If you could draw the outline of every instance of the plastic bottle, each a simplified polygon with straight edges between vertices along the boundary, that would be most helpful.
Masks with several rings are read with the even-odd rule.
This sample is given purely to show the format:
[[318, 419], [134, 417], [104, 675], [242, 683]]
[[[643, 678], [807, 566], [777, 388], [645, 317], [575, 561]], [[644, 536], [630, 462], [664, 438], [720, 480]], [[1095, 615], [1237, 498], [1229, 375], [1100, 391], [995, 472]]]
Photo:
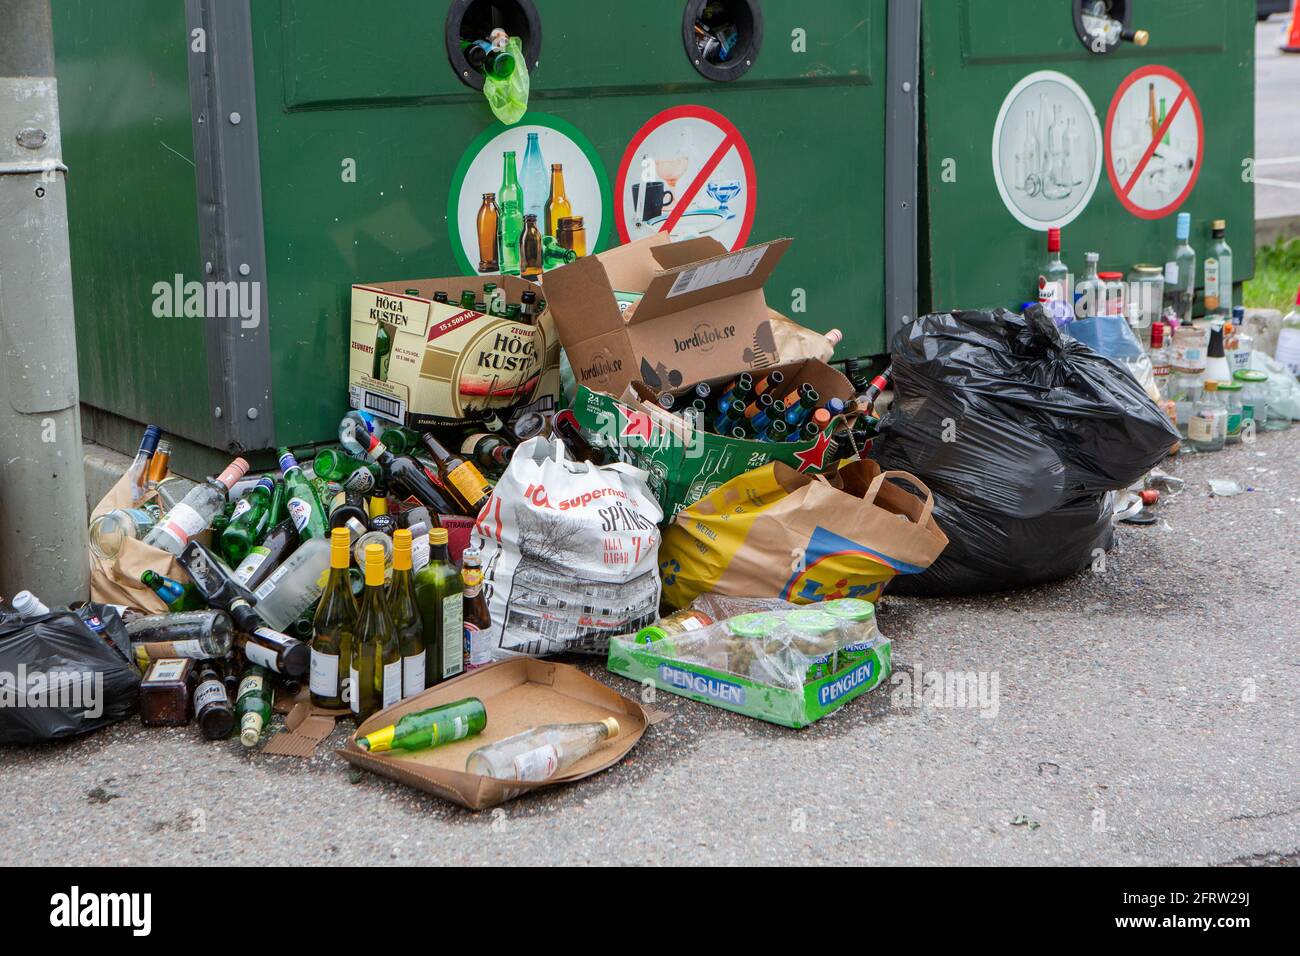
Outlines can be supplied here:
[[330, 551], [329, 539], [325, 537], [313, 537], [303, 542], [255, 591], [257, 612], [267, 624], [275, 630], [282, 631], [287, 627], [320, 597], [329, 563]]
[[11, 601], [14, 610], [25, 620], [31, 620], [50, 613], [50, 609], [28, 590], [22, 590], [14, 595]]

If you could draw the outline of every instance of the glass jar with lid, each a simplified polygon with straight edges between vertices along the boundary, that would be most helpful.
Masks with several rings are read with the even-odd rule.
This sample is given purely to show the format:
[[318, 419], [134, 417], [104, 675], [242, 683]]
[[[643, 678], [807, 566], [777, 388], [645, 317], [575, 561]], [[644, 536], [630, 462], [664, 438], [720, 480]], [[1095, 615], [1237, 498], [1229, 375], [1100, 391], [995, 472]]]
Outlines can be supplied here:
[[1257, 429], [1265, 425], [1267, 418], [1268, 392], [1268, 377], [1265, 371], [1250, 369], [1244, 369], [1234, 372], [1234, 381], [1242, 386], [1240, 397], [1242, 407], [1243, 429]]
[[1149, 329], [1152, 323], [1160, 314], [1164, 292], [1164, 279], [1162, 267], [1144, 263], [1132, 265], [1128, 275], [1128, 284], [1129, 288], [1127, 300], [1138, 302], [1140, 328]]
[[1243, 389], [1241, 383], [1234, 381], [1216, 383], [1216, 391], [1220, 400], [1226, 409], [1227, 415], [1225, 430], [1225, 443], [1230, 445], [1240, 443], [1242, 439], [1243, 416], [1242, 393]]
[[1188, 440], [1193, 449], [1198, 452], [1211, 452], [1221, 450], [1226, 442], [1227, 410], [1218, 394], [1219, 383], [1215, 381], [1206, 381], [1201, 399], [1196, 403], [1194, 412], [1188, 424]]

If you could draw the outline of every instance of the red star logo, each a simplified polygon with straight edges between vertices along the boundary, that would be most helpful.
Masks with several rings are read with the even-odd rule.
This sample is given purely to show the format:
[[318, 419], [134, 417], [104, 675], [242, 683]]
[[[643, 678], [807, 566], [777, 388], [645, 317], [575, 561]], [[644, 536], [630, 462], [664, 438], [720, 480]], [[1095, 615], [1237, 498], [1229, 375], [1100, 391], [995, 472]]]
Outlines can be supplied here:
[[626, 421], [622, 431], [623, 437], [638, 435], [648, 442], [651, 440], [654, 426], [649, 415], [641, 412], [635, 412], [628, 408], [625, 412]]
[[822, 469], [825, 464], [825, 455], [831, 444], [829, 432], [822, 432], [813, 446], [802, 452], [797, 452], [795, 456], [801, 463], [797, 470], [802, 472], [810, 468]]

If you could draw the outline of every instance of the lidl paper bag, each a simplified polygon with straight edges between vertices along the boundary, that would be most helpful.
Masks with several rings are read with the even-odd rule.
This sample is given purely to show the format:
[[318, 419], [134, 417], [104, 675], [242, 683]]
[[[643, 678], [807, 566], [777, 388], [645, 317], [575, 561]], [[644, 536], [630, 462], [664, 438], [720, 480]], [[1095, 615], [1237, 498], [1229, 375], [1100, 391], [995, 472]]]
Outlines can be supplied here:
[[[138, 540], [126, 538], [117, 556], [109, 560], [99, 559], [92, 550], [90, 557], [91, 601], [104, 604], [122, 605], [149, 613], [165, 613], [168, 607], [151, 588], [141, 582], [140, 577], [144, 571], [151, 570], [183, 583], [190, 581], [187, 573], [170, 553], [144, 544]], [[114, 509], [133, 507], [127, 476], [123, 476], [93, 510], [91, 519]]]
[[[875, 600], [895, 574], [917, 573], [930, 566], [949, 542], [932, 518], [932, 497], [922, 481], [903, 471], [882, 471], [869, 460], [850, 462], [830, 477], [802, 474], [777, 461], [729, 481], [681, 512], [665, 534], [658, 559], [667, 602], [680, 609], [704, 592], [737, 597], [775, 597], [801, 604], [848, 597]], [[888, 480], [902, 480], [923, 492], [923, 499]]]
[[610, 636], [637, 630], [657, 619], [661, 585], [656, 570], [662, 510], [645, 483], [646, 473], [625, 463], [599, 467], [567, 458], [564, 443], [539, 437], [520, 445], [477, 520], [471, 541], [481, 549], [491, 624], [488, 640], [494, 659], [572, 651], [605, 655]]

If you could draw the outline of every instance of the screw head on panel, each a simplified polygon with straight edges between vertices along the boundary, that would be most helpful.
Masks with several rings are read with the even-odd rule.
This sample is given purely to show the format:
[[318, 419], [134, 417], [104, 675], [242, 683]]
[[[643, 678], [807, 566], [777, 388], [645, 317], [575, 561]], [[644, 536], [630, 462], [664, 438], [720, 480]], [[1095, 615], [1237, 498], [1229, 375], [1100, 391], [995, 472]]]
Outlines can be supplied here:
[[247, 411], [247, 417], [251, 420], [255, 420], [258, 416], [259, 412], [256, 407], [250, 407]]
[[214, 408], [214, 417], [219, 419], [222, 418], [223, 412], [221, 405]]
[[242, 119], [240, 113], [236, 111], [231, 113], [229, 117], [230, 123], [233, 125], [239, 125]]

